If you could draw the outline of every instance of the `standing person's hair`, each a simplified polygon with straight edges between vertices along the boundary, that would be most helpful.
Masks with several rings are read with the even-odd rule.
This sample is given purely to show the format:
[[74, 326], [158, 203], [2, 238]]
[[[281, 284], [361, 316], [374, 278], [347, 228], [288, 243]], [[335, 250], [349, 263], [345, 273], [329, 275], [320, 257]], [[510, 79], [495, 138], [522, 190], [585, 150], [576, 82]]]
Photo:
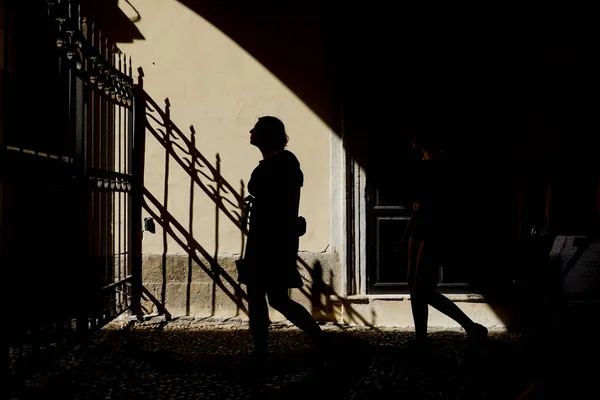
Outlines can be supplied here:
[[286, 133], [284, 123], [278, 118], [271, 116], [263, 116], [258, 119], [258, 127], [264, 136], [265, 143], [271, 148], [281, 150], [285, 148], [289, 139]]

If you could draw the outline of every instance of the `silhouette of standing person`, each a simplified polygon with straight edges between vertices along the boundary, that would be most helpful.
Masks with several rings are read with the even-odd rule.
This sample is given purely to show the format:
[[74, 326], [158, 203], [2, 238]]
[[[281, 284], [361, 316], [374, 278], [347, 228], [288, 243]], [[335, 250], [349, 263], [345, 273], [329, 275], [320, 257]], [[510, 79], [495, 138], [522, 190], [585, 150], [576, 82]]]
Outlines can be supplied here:
[[551, 312], [556, 318], [556, 325], [546, 320], [543, 328], [547, 336], [543, 338], [544, 353], [540, 362], [541, 369], [538, 380], [518, 400], [533, 399], [600, 398], [597, 382], [600, 370], [597, 365], [600, 354], [600, 347], [596, 328], [600, 319], [600, 164], [594, 151], [590, 154], [585, 154], [593, 147], [581, 145], [575, 146], [571, 154], [561, 154], [561, 159], [555, 161], [547, 177], [546, 208], [546, 228], [555, 239], [549, 254], [553, 267], [557, 269], [562, 279], [558, 282], [559, 300]]
[[417, 346], [424, 346], [427, 342], [428, 306], [430, 305], [460, 324], [466, 332], [469, 344], [478, 344], [487, 337], [487, 328], [473, 321], [452, 301], [436, 290], [438, 268], [449, 260], [453, 244], [452, 237], [458, 235], [454, 230], [458, 227], [452, 217], [457, 215], [455, 205], [459, 196], [455, 191], [456, 173], [450, 151], [444, 151], [440, 137], [430, 133], [423, 133], [413, 136], [413, 147], [423, 153], [422, 159], [418, 164], [415, 186], [415, 200], [411, 217], [397, 248], [408, 239], [408, 281]]
[[302, 287], [303, 283], [296, 264], [296, 259], [299, 246], [299, 232], [298, 223], [300, 194], [303, 183], [303, 176], [298, 159], [293, 153], [285, 149], [288, 139], [283, 122], [273, 116], [262, 116], [250, 131], [250, 143], [261, 151], [263, 158], [254, 170], [248, 183], [248, 191], [253, 198], [251, 203], [248, 238], [244, 260], [251, 267], [250, 274], [241, 282], [247, 285], [249, 312], [249, 322], [255, 347], [254, 361], [263, 366], [268, 362], [267, 341], [269, 322], [267, 298], [270, 306], [281, 313], [291, 322], [311, 337], [315, 346], [319, 349], [324, 343], [325, 334], [307, 310], [289, 297], [288, 289]]

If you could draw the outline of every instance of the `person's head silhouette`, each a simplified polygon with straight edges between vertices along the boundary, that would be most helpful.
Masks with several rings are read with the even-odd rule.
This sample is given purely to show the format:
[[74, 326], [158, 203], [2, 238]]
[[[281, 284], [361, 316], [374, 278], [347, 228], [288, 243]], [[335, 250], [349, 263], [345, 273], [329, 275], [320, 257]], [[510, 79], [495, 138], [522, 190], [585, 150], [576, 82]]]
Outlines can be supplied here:
[[272, 116], [264, 116], [259, 118], [255, 125], [250, 131], [250, 143], [260, 149], [263, 154], [268, 154], [282, 150], [287, 146], [288, 139], [283, 122], [277, 118]]
[[438, 152], [444, 150], [445, 148], [444, 138], [442, 134], [438, 133], [428, 132], [418, 132], [413, 135], [412, 144], [415, 149], [419, 149], [430, 152]]

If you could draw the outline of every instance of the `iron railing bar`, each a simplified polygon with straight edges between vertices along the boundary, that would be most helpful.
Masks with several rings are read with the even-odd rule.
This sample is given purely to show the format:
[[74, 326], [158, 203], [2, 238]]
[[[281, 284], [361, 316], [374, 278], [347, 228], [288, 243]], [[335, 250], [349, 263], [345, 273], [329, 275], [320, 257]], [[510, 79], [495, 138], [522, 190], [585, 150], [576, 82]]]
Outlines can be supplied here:
[[[121, 227], [122, 229], [121, 221], [121, 208], [122, 204], [121, 199], [121, 193], [117, 193], [118, 201], [118, 235], [117, 239], [118, 249], [117, 255], [118, 265], [118, 271], [117, 276], [120, 281], [121, 277]], [[118, 123], [117, 121], [118, 129], [118, 144], [117, 148], [118, 158], [118, 173], [121, 174], [121, 162], [122, 158], [121, 151], [121, 136], [122, 132], [121, 119], [121, 108], [119, 107], [117, 111]], [[119, 188], [121, 182], [117, 180], [117, 188]]]
[[96, 175], [109, 178], [128, 180], [132, 179], [133, 176], [129, 174], [120, 173], [115, 171], [110, 171], [98, 168], [90, 168], [89, 171], [89, 175]]
[[[75, 115], [72, 121], [74, 125], [72, 127], [75, 140], [75, 162], [81, 175], [85, 177], [87, 157], [84, 122], [86, 105], [83, 82], [74, 75], [71, 75], [71, 85], [72, 85], [69, 103], [73, 110]], [[82, 301], [78, 302], [76, 314], [76, 328], [78, 341], [82, 342], [86, 339], [88, 331], [86, 311], [84, 307], [88, 305], [87, 299], [89, 294], [85, 292], [85, 288], [80, 288], [84, 291], [78, 295]], [[77, 198], [81, 200], [81, 211], [87, 214], [89, 210], [88, 193], [87, 186], [80, 187], [76, 185]], [[81, 257], [84, 265], [88, 257], [88, 239], [86, 234], [79, 244], [81, 253], [77, 257]], [[81, 226], [82, 231], [89, 232], [89, 228], [87, 222], [87, 218], [81, 218], [78, 222]], [[72, 271], [85, 280], [88, 271]]]
[[110, 289], [116, 286], [119, 286], [132, 281], [133, 277], [132, 276], [128, 276], [128, 277], [122, 279], [116, 282], [114, 282], [104, 286], [99, 290], [104, 291], [105, 291]]
[[[128, 306], [141, 291], [141, 228], [141, 192], [143, 151], [134, 156], [135, 135], [144, 124], [135, 123], [133, 81], [131, 74], [131, 62], [123, 67], [121, 55], [118, 67], [111, 59], [115, 53], [109, 49], [107, 40], [96, 42], [95, 27], [82, 17], [78, 1], [66, 0], [58, 3], [48, 2], [50, 35], [56, 42], [56, 58], [51, 60], [53, 73], [59, 75], [53, 93], [60, 111], [55, 124], [44, 137], [37, 137], [38, 142], [23, 141], [24, 135], [16, 135], [17, 139], [13, 146], [0, 148], [2, 162], [8, 161], [11, 166], [24, 162], [36, 175], [17, 169], [10, 174], [9, 179], [27, 177], [15, 182], [25, 186], [37, 185], [39, 181], [45, 181], [55, 189], [51, 194], [57, 202], [64, 204], [64, 230], [76, 235], [74, 258], [67, 264], [77, 266], [64, 272], [78, 285], [73, 289], [78, 295], [75, 301], [59, 299], [65, 307], [42, 318], [22, 325], [23, 330], [30, 332], [21, 336], [28, 346], [33, 345], [37, 351], [44, 351], [49, 342], [68, 346], [87, 339], [94, 328]], [[95, 178], [108, 182], [108, 188], [98, 187]], [[96, 81], [98, 64], [103, 64], [102, 76]], [[95, 83], [106, 82], [109, 95]], [[98, 275], [102, 275], [102, 268], [104, 272], [103, 282], [99, 282]], [[100, 274], [91, 269], [100, 267]], [[114, 270], [117, 261], [118, 271]]]
[[[128, 244], [127, 248], [128, 256], [128, 268], [127, 273], [131, 275], [132, 263], [132, 258], [134, 254], [133, 249], [135, 234], [133, 231], [134, 225], [132, 221], [133, 214], [132, 207], [134, 204], [132, 196], [135, 196], [135, 191], [136, 189], [134, 177], [132, 180], [132, 190], [129, 192], [127, 210], [128, 216], [127, 220], [128, 238]], [[127, 134], [129, 141], [129, 145], [127, 149], [128, 153], [128, 157], [132, 160], [133, 142], [134, 127], [133, 123], [134, 121], [132, 113], [133, 109], [127, 112], [128, 117], [127, 124]], [[130, 168], [127, 172], [133, 177], [133, 172]]]
[[[107, 283], [112, 275], [112, 269], [110, 266], [110, 261], [111, 253], [109, 244], [112, 239], [110, 232], [111, 208], [110, 193], [105, 192], [105, 203], [104, 208], [105, 220], [103, 225], [104, 227], [105, 240], [104, 244], [105, 264], [105, 280]], [[109, 117], [110, 107], [110, 103], [106, 100], [103, 105], [103, 114], [104, 126], [102, 138], [104, 143], [103, 162], [103, 168], [108, 171], [110, 163], [109, 156], [112, 149], [109, 142], [110, 130], [110, 121]], [[104, 62], [107, 63], [109, 58], [108, 50], [106, 44], [106, 38], [102, 44], [101, 42], [101, 48], [104, 48]]]
[[142, 282], [142, 215], [143, 195], [142, 190], [144, 186], [144, 165], [143, 160], [145, 148], [146, 117], [145, 112], [145, 97], [143, 97], [143, 75], [140, 68], [138, 78], [138, 85], [134, 88], [133, 101], [133, 108], [131, 112], [130, 133], [131, 143], [130, 150], [132, 157], [132, 175], [134, 176], [133, 189], [131, 196], [130, 232], [131, 242], [131, 258], [132, 292], [131, 305], [132, 313], [140, 319], [142, 315], [141, 300], [143, 287]]
[[[117, 223], [117, 204], [115, 191], [111, 190], [110, 193], [111, 202], [110, 207], [111, 218], [110, 225], [111, 239], [109, 243], [110, 247], [110, 274], [111, 282], [114, 282], [115, 277], [118, 273], [118, 267], [114, 264], [119, 260], [115, 256], [117, 245], [116, 241], [119, 235]], [[109, 101], [109, 129], [110, 151], [108, 155], [109, 161], [108, 165], [110, 170], [116, 172], [116, 166], [117, 158], [116, 154], [117, 148], [117, 141], [116, 114], [115, 105]], [[114, 44], [109, 44], [109, 40], [106, 41], [107, 51], [107, 59], [109, 67], [114, 67], [115, 63], [115, 49]], [[116, 297], [112, 293], [107, 296], [108, 307], [107, 312], [110, 319], [116, 311]], [[117, 189], [117, 179], [110, 181], [110, 188]], [[112, 82], [112, 70], [107, 77], [107, 81]], [[111, 97], [115, 94], [112, 87], [109, 92]]]
[[32, 156], [36, 158], [47, 159], [53, 160], [60, 161], [67, 164], [72, 164], [74, 161], [72, 157], [66, 156], [61, 156], [44, 152], [13, 146], [8, 146], [10, 145], [4, 146], [2, 144], [1, 148], [14, 153], [11, 154], [16, 154], [16, 153], [20, 154], [24, 156]]

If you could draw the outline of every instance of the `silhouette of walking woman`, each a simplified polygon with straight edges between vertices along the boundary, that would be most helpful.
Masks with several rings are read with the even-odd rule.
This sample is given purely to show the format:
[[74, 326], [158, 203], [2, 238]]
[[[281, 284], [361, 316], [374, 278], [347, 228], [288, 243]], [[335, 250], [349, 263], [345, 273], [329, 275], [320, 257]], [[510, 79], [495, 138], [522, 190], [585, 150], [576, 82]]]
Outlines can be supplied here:
[[452, 182], [456, 181], [453, 176], [451, 159], [449, 153], [444, 151], [439, 139], [432, 134], [421, 134], [413, 136], [413, 147], [422, 151], [423, 156], [420, 165], [417, 182], [416, 201], [413, 205], [412, 215], [397, 249], [408, 239], [408, 280], [417, 346], [424, 346], [427, 341], [428, 304], [457, 322], [465, 329], [470, 344], [478, 344], [487, 337], [487, 329], [471, 320], [462, 310], [449, 299], [436, 290], [437, 281], [436, 276], [439, 266], [449, 260], [453, 223], [451, 216], [456, 214], [452, 204], [453, 198], [458, 198], [457, 194], [451, 193], [454, 189]]
[[268, 361], [267, 344], [269, 318], [266, 297], [271, 306], [304, 332], [310, 336], [316, 348], [320, 348], [324, 343], [325, 334], [307, 310], [289, 297], [288, 289], [302, 287], [303, 283], [296, 265], [300, 234], [304, 234], [299, 226], [299, 212], [300, 192], [303, 185], [303, 176], [299, 162], [293, 153], [285, 149], [288, 139], [283, 122], [273, 116], [262, 116], [250, 131], [250, 143], [261, 151], [263, 158], [254, 170], [248, 183], [248, 190], [251, 196], [251, 204], [248, 236], [244, 262], [249, 272], [239, 278], [240, 282], [246, 284], [249, 300], [249, 321], [254, 343], [254, 361], [264, 367]]

